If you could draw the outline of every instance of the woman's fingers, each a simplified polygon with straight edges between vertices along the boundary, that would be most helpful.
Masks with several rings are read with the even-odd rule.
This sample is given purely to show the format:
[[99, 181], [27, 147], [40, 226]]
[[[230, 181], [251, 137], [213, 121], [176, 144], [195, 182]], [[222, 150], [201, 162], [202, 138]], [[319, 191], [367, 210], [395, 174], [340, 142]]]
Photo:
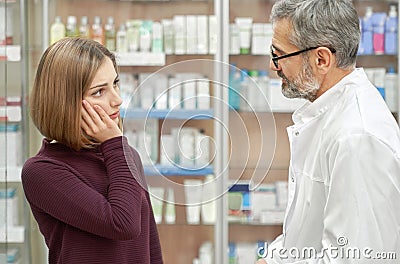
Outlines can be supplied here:
[[99, 125], [101, 126], [102, 121], [101, 120], [99, 116], [90, 105], [87, 101], [83, 101], [82, 114], [82, 119], [85, 123], [86, 125], [85, 132], [89, 135], [93, 136], [93, 133], [97, 133], [99, 129]]
[[110, 118], [104, 110], [105, 109], [103, 109], [99, 106], [98, 105], [94, 105], [93, 107], [97, 114], [101, 119], [104, 123], [109, 123], [110, 121], [112, 122], [111, 118]]
[[100, 121], [101, 121], [100, 116], [98, 114], [89, 103], [85, 100], [82, 101], [83, 105], [83, 106], [90, 117], [90, 119], [97, 123]]
[[102, 142], [110, 138], [123, 135], [121, 131], [117, 124], [110, 118], [103, 108], [98, 105], [90, 105], [90, 103], [84, 100], [82, 102], [83, 105], [82, 110], [82, 128], [86, 133], [88, 135], [96, 139], [100, 142]]

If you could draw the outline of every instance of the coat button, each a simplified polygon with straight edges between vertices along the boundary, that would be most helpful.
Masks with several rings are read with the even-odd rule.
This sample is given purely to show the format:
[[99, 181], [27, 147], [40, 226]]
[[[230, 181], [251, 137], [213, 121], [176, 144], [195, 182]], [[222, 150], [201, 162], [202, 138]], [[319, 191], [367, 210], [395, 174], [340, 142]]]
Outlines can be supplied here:
[[299, 132], [297, 130], [294, 134], [296, 135], [294, 136], [298, 136], [299, 134]]

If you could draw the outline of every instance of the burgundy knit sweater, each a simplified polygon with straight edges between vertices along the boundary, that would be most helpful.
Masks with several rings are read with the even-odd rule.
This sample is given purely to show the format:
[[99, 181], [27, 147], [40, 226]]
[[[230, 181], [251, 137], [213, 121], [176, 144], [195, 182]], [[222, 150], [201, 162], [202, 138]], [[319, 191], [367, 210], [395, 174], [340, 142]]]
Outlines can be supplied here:
[[95, 149], [75, 151], [59, 143], [53, 143], [43, 140], [43, 144], [37, 155], [27, 160], [22, 170], [22, 182], [25, 194], [40, 230], [44, 237], [49, 250], [49, 264], [57, 264], [106, 264], [152, 264], [163, 263], [160, 245], [149, 196], [146, 190], [143, 169], [138, 153], [128, 145], [125, 137], [117, 137], [107, 140]]

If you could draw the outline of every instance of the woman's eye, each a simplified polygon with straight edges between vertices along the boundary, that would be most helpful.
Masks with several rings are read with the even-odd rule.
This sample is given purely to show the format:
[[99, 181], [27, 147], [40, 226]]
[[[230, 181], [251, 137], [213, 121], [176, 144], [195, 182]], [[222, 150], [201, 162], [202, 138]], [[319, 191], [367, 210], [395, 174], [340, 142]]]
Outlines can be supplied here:
[[100, 89], [98, 90], [93, 93], [92, 92], [92, 96], [101, 96], [103, 93], [103, 89]]
[[113, 84], [114, 89], [115, 88], [118, 88], [119, 83], [119, 79], [116, 79]]

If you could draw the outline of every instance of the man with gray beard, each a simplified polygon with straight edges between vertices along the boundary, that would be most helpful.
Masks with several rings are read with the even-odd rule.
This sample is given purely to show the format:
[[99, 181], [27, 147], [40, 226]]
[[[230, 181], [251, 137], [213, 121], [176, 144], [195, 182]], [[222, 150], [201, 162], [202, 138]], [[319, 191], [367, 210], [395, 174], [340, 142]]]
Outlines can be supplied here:
[[289, 194], [282, 235], [265, 248], [259, 263], [398, 263], [400, 256], [400, 134], [398, 125], [378, 91], [368, 79], [363, 69], [355, 67], [360, 37], [359, 17], [351, 0], [278, 0], [274, 5], [271, 12], [273, 27], [270, 68], [275, 71], [282, 80], [282, 93], [288, 98], [304, 98], [309, 101], [293, 113], [293, 125], [287, 128], [291, 153], [288, 182]]

